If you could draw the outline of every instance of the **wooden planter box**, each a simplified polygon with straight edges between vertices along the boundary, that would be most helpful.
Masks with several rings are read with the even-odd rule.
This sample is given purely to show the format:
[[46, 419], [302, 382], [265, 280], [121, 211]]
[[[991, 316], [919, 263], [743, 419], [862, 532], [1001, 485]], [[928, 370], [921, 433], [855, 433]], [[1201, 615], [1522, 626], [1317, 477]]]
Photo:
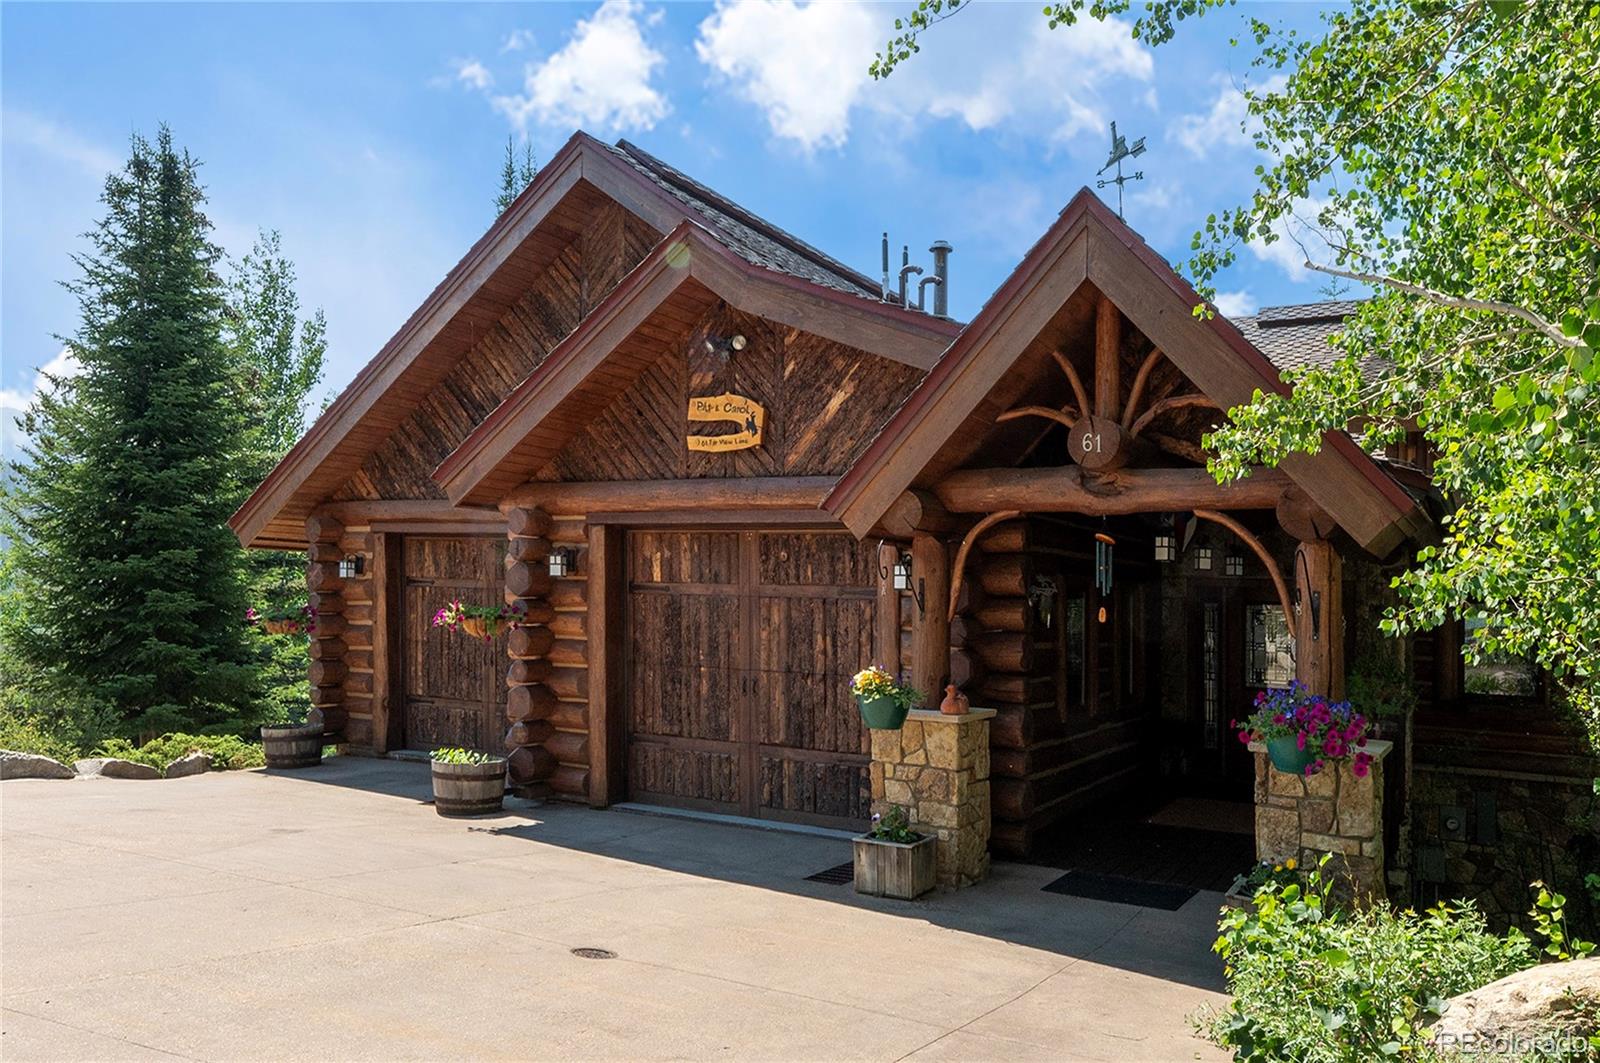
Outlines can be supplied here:
[[1224, 904], [1228, 907], [1249, 911], [1253, 908], [1253, 891], [1247, 885], [1247, 877], [1239, 874], [1224, 895]]
[[432, 762], [432, 780], [436, 813], [446, 817], [466, 817], [493, 814], [501, 811], [505, 788], [506, 761], [501, 757], [483, 764], [452, 764]]
[[936, 854], [937, 838], [930, 835], [912, 843], [899, 843], [881, 840], [862, 835], [853, 839], [854, 861], [854, 887], [856, 892], [869, 895], [911, 900], [933, 889], [936, 883]]
[[263, 725], [261, 732], [266, 767], [270, 769], [296, 769], [315, 766], [321, 763], [325, 726], [321, 723], [303, 725], [275, 727]]

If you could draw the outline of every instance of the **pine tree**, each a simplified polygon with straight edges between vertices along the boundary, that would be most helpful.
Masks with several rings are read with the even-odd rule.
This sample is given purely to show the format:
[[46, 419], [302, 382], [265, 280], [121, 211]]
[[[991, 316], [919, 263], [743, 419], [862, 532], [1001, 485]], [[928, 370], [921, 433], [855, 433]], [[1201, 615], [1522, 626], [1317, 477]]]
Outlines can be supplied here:
[[82, 276], [67, 286], [78, 298], [81, 319], [77, 334], [65, 340], [83, 372], [40, 398], [21, 420], [32, 441], [25, 461], [12, 464], [3, 506], [16, 535], [12, 549], [21, 614], [5, 633], [20, 661], [55, 685], [108, 707], [115, 729], [127, 735], [242, 726], [254, 710], [254, 673], [246, 642], [241, 552], [225, 523], [241, 492], [238, 460], [245, 427], [237, 391], [236, 361], [223, 339], [224, 291], [194, 160], [175, 150], [165, 125], [153, 144], [135, 135], [127, 165], [108, 177], [101, 199], [106, 213], [89, 235], [90, 250], [73, 258]]
[[537, 166], [531, 142], [529, 141], [524, 144], [523, 160], [519, 169], [519, 192], [531, 184], [537, 174]]
[[538, 170], [531, 142], [525, 142], [520, 166], [514, 151], [514, 136], [508, 135], [501, 175], [500, 190], [496, 197], [497, 215], [505, 212], [516, 198], [536, 177]]

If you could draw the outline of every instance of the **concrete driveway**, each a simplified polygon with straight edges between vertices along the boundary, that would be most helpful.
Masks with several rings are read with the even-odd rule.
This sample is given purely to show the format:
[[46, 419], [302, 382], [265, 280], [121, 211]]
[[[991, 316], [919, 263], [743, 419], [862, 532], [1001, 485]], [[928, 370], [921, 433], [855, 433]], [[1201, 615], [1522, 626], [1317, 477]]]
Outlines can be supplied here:
[[[432, 813], [426, 765], [339, 757], [308, 771], [227, 773], [156, 782], [14, 780], [0, 784], [0, 995], [0, 1058], [27, 1059], [763, 1059], [1180, 1060], [1225, 1058], [1190, 1033], [1190, 1014], [1222, 1001], [1220, 964], [1208, 952], [1220, 895], [1202, 894], [1172, 913], [1041, 893], [1058, 871], [1001, 863], [983, 886], [914, 903], [859, 899], [848, 886], [804, 881], [806, 876], [850, 859], [847, 841], [614, 811], [511, 801], [501, 817], [451, 822]], [[614, 959], [581, 959], [574, 948], [614, 951]]]

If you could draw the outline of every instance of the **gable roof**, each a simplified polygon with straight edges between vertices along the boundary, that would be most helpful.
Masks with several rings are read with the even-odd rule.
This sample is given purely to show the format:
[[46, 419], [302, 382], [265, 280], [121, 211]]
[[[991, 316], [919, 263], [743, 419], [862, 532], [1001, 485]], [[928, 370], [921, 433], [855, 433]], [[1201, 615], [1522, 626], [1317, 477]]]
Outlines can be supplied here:
[[295, 549], [305, 545], [304, 522], [312, 509], [340, 486], [467, 351], [478, 336], [509, 310], [539, 269], [571, 242], [583, 225], [586, 211], [607, 200], [619, 204], [663, 234], [688, 219], [704, 225], [746, 262], [803, 283], [876, 300], [880, 289], [875, 283], [778, 228], [726, 200], [624, 141], [612, 148], [581, 132], [575, 133], [308, 430], [228, 521], [242, 544]]
[[[1059, 308], [1085, 284], [1092, 284], [1166, 354], [1168, 359], [1223, 410], [1248, 402], [1255, 390], [1286, 392], [1276, 365], [1232, 323], [1219, 316], [1200, 321], [1191, 314], [1199, 296], [1136, 233], [1084, 187], [1029, 252], [829, 495], [823, 506], [859, 535], [867, 534], [905, 489], [917, 484], [935, 454], [953, 438], [992, 427], [974, 419], [986, 397]], [[1425, 521], [1410, 497], [1342, 432], [1329, 432], [1321, 452], [1288, 456], [1279, 466], [1364, 547], [1382, 555]]]
[[1281, 371], [1332, 364], [1342, 353], [1329, 342], [1341, 330], [1345, 321], [1361, 304], [1361, 300], [1338, 300], [1283, 306], [1261, 308], [1255, 315], [1234, 317], [1230, 319], [1240, 332]]
[[[687, 220], [675, 228], [515, 390], [441, 464], [433, 476], [454, 504], [494, 503], [544, 465], [643, 370], [665, 354], [678, 335], [671, 321], [694, 321], [720, 299], [739, 309], [872, 353], [927, 370], [961, 328], [959, 324], [779, 272], [749, 261], [701, 225]], [[655, 324], [663, 314], [669, 318], [665, 328]]]

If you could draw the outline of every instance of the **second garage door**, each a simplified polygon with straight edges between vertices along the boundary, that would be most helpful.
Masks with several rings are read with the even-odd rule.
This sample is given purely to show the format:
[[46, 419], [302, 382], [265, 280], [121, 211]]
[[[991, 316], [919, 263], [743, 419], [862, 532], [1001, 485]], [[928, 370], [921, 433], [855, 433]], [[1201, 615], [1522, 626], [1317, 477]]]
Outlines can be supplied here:
[[851, 828], [864, 825], [870, 813], [868, 738], [847, 688], [851, 674], [874, 660], [874, 549], [846, 534], [768, 531], [633, 531], [628, 535], [627, 670], [630, 793], [633, 799], [735, 814]]

